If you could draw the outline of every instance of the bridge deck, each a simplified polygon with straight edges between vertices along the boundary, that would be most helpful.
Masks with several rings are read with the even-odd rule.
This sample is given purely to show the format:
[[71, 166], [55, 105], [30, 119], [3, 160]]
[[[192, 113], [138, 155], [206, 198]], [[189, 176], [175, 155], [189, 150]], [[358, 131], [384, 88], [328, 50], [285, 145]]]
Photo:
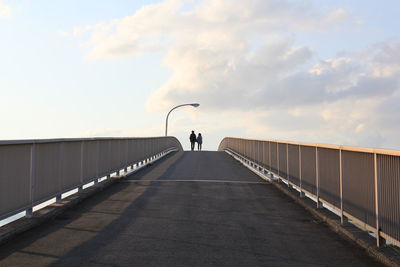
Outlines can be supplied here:
[[55, 219], [21, 235], [0, 248], [0, 266], [41, 266], [45, 265], [68, 266], [261, 266], [379, 266], [361, 250], [343, 240], [325, 226], [315, 222], [310, 215], [271, 185], [264, 181], [222, 152], [183, 152], [174, 154], [165, 159], [92, 197]]

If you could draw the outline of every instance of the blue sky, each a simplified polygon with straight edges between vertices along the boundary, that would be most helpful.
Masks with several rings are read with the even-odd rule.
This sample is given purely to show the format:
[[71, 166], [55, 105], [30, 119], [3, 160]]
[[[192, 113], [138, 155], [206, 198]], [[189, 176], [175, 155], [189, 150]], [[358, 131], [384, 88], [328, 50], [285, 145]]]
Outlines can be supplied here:
[[316, 36], [314, 33], [303, 36], [299, 36], [299, 42], [312, 44], [317, 49], [321, 57], [331, 57], [343, 51], [348, 51], [366, 48], [372, 44], [390, 39], [399, 37], [398, 16], [397, 10], [400, 8], [400, 2], [391, 0], [379, 2], [372, 0], [361, 1], [337, 0], [329, 0], [325, 1], [314, 1], [313, 4], [323, 9], [329, 8], [343, 8], [357, 20], [363, 24], [359, 25], [351, 25], [347, 28], [338, 28], [327, 33], [323, 33]]
[[1, 103], [0, 107], [1, 139], [77, 137], [98, 136], [157, 136], [163, 134], [165, 114], [171, 106], [185, 102], [201, 102], [199, 109], [185, 108], [171, 115], [170, 134], [176, 135], [187, 148], [187, 136], [192, 129], [203, 132], [205, 149], [215, 150], [223, 136], [236, 136], [355, 145], [373, 147], [400, 148], [397, 103], [399, 92], [400, 54], [398, 17], [399, 1], [300, 1], [252, 0], [248, 2], [223, 0], [205, 1], [168, 0], [164, 1], [48, 0], [0, 0], [0, 77]]
[[[145, 55], [135, 59], [106, 60], [95, 62], [89, 62], [84, 58], [85, 52], [76, 41], [63, 37], [59, 32], [71, 30], [73, 27], [130, 14], [142, 4], [137, 1], [121, 1], [116, 7], [112, 1], [14, 1], [13, 6], [13, 16], [0, 22], [0, 30], [5, 41], [0, 43], [1, 62], [0, 66], [1, 78], [0, 83], [2, 95], [2, 114], [8, 114], [1, 118], [3, 125], [10, 125], [2, 130], [2, 138], [32, 138], [68, 136], [94, 129], [112, 129], [116, 127], [125, 127], [134, 123], [142, 127], [150, 126], [146, 120], [140, 120], [138, 113], [143, 113], [147, 91], [158, 87], [168, 75], [168, 70], [160, 67], [160, 54]], [[153, 75], [157, 76], [158, 80], [152, 79]]]

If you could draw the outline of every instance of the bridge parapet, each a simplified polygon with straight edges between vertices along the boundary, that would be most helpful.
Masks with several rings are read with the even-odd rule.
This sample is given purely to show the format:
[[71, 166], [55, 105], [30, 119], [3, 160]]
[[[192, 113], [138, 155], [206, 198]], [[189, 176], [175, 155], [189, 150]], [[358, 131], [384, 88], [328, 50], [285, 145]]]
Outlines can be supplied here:
[[255, 163], [261, 168], [299, 191], [301, 197], [305, 194], [316, 200], [318, 206], [326, 205], [341, 217], [342, 223], [349, 219], [368, 231], [375, 233], [378, 247], [382, 245], [382, 239], [385, 239], [391, 243], [400, 246], [400, 151], [344, 146], [268, 140], [250, 139], [227, 137], [220, 142], [219, 151], [230, 150], [242, 156]]
[[118, 173], [122, 170], [132, 169], [134, 165], [162, 155], [172, 150], [183, 150], [180, 142], [174, 137], [149, 137], [145, 138], [99, 138], [28, 140], [6, 141], [0, 141], [0, 220], [26, 210], [27, 217], [32, 216], [32, 208], [37, 205], [55, 197], [60, 200], [63, 193], [77, 188], [81, 190], [83, 185], [93, 182], [97, 183], [101, 177], [109, 177], [114, 172]]

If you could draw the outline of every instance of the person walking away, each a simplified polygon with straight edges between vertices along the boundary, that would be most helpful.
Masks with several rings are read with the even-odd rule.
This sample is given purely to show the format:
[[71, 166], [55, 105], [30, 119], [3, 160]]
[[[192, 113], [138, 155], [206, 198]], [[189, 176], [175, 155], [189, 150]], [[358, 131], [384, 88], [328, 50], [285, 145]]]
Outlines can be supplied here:
[[190, 134], [191, 150], [192, 152], [194, 149], [196, 140], [196, 136], [193, 130], [192, 129], [192, 133]]
[[199, 133], [197, 137], [197, 140], [196, 140], [198, 144], [198, 150], [201, 151], [202, 147], [202, 143], [203, 141], [201, 133]]

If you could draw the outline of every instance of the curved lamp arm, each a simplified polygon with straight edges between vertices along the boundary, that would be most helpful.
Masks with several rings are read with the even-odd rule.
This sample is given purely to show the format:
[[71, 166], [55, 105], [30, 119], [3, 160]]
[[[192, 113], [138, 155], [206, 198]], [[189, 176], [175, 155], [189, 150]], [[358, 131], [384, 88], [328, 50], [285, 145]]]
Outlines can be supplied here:
[[196, 103], [193, 103], [189, 104], [184, 104], [178, 105], [172, 108], [168, 113], [166, 117], [166, 123], [165, 132], [165, 136], [169, 135], [168, 134], [168, 119], [171, 112], [176, 109], [183, 106], [192, 106], [196, 108], [200, 106], [200, 104]]

